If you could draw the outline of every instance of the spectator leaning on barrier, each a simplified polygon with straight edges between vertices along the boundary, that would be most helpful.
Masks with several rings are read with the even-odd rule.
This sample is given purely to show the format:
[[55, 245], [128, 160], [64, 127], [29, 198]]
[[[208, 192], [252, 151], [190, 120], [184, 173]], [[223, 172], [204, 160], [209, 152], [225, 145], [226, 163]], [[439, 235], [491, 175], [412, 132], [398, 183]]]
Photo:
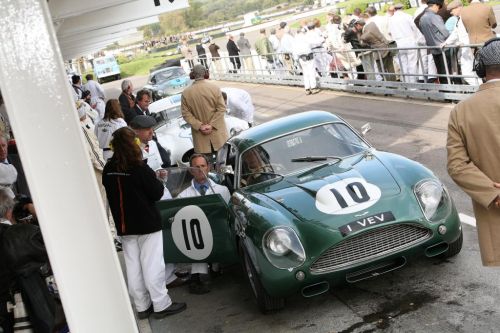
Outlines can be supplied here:
[[242, 58], [244, 63], [244, 67], [246, 71], [250, 71], [252, 74], [254, 69], [253, 60], [251, 54], [251, 45], [248, 39], [246, 38], [245, 37], [245, 33], [241, 31], [240, 36], [240, 37], [237, 41], [237, 45], [240, 51], [240, 55]]
[[294, 66], [292, 52], [293, 54], [293, 46], [294, 40], [293, 36], [289, 33], [289, 28], [286, 22], [281, 22], [279, 31], [281, 33], [276, 35], [279, 36], [280, 46], [278, 50], [282, 57], [282, 60], [286, 69], [293, 75]]
[[[461, 46], [470, 44], [469, 36], [467, 31], [460, 16], [463, 7], [460, 0], [455, 0], [446, 7], [451, 11], [452, 15], [458, 19], [450, 35], [442, 46], [451, 45], [459, 45]], [[458, 51], [460, 58], [460, 71], [462, 75], [469, 76], [475, 76], [473, 69], [473, 62], [474, 58], [472, 49], [469, 47], [461, 47]], [[479, 82], [476, 78], [471, 77], [469, 78], [464, 78], [463, 81], [470, 85], [475, 85]]]
[[[370, 48], [379, 49], [385, 49], [389, 48], [389, 42], [383, 35], [380, 31], [375, 23], [369, 20], [367, 24], [362, 20], [358, 20], [356, 23], [357, 27], [359, 25], [363, 26], [361, 35], [359, 38], [362, 44], [362, 45], [366, 45]], [[377, 66], [377, 70], [382, 73], [391, 73], [390, 75], [386, 74], [381, 74], [385, 81], [393, 81], [395, 80], [393, 60], [392, 53], [388, 50], [382, 50], [378, 51], [373, 51], [373, 55], [372, 59], [375, 59]]]
[[239, 49], [234, 41], [234, 36], [230, 34], [229, 36], [228, 34], [228, 41], [226, 46], [227, 48], [228, 54], [230, 58], [230, 62], [232, 63], [233, 67], [233, 71], [236, 72], [241, 68], [241, 64], [240, 60], [239, 55], [240, 50]]
[[[222, 72], [222, 68], [219, 51], [220, 47], [216, 44], [214, 40], [211, 40], [210, 44], [208, 48], [211, 54], [211, 60], [215, 67], [215, 71], [214, 72], [220, 73]], [[211, 70], [213, 71], [213, 66]]]
[[261, 56], [261, 58], [266, 59], [267, 63], [267, 68], [270, 69], [274, 69], [273, 47], [269, 39], [266, 34], [266, 28], [265, 30], [264, 28], [260, 30], [260, 35], [257, 39], [255, 43], [255, 47], [257, 54]]
[[478, 238], [483, 266], [500, 266], [500, 195], [500, 158], [498, 153], [500, 149], [500, 138], [498, 134], [498, 124], [500, 124], [500, 39], [495, 38], [487, 42], [483, 48], [476, 54], [475, 67], [478, 76], [485, 80], [477, 92], [467, 99], [459, 103], [452, 111], [449, 118], [447, 143], [448, 161], [448, 172], [453, 180], [471, 197], [477, 225]]
[[194, 64], [193, 57], [193, 53], [191, 48], [189, 47], [187, 38], [185, 37], [183, 37], [181, 42], [180, 51], [186, 61], [187, 61], [190, 68], [193, 68]]
[[478, 0], [471, 0], [469, 5], [462, 10], [461, 15], [464, 25], [468, 33], [471, 44], [481, 44], [493, 37], [495, 37], [495, 33], [493, 30], [497, 25], [496, 18], [492, 6], [482, 3]]
[[[443, 0], [428, 0], [427, 5], [428, 5], [420, 19], [420, 29], [425, 38], [427, 46], [440, 46], [445, 42], [449, 35], [442, 18], [437, 13], [443, 5]], [[440, 48], [434, 48], [430, 50], [433, 57], [437, 70], [438, 74], [443, 75], [447, 75], [447, 67], [448, 69], [448, 73], [451, 73], [449, 66], [451, 60], [449, 50], [443, 50]], [[440, 77], [439, 79], [441, 83], [446, 83], [447, 81], [445, 77]]]
[[[392, 39], [395, 41], [398, 48], [410, 48], [425, 45], [425, 38], [415, 24], [413, 18], [402, 10], [403, 8], [402, 4], [396, 4], [394, 15], [389, 20], [389, 29]], [[412, 83], [416, 83], [418, 76], [405, 76], [404, 74], [418, 74], [418, 59], [419, 51], [416, 49], [409, 49], [407, 50], [399, 50], [398, 58], [400, 62], [402, 81]], [[427, 52], [424, 50], [419, 53], [422, 55]]]
[[318, 93], [320, 91], [317, 87], [316, 75], [316, 71], [314, 63], [314, 55], [313, 55], [310, 43], [306, 34], [308, 29], [302, 28], [297, 31], [297, 33], [295, 37], [295, 41], [293, 51], [294, 58], [298, 61], [302, 69], [303, 78], [304, 82], [304, 87], [307, 95]]

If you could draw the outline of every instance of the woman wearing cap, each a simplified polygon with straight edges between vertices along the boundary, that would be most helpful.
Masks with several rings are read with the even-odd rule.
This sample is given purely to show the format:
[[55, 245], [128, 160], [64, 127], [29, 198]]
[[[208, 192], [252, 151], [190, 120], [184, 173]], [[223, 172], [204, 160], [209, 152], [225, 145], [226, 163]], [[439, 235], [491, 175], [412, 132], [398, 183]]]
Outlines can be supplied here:
[[123, 113], [122, 113], [119, 101], [115, 99], [110, 99], [106, 104], [104, 117], [95, 127], [95, 133], [97, 138], [99, 142], [99, 146], [103, 151], [103, 157], [106, 162], [113, 154], [113, 153], [109, 146], [113, 132], [120, 128], [127, 126], [126, 122], [125, 122]]
[[144, 319], [153, 313], [153, 317], [160, 318], [183, 311], [186, 307], [186, 303], [173, 303], [166, 288], [165, 265], [163, 257], [163, 247], [161, 219], [160, 213], [154, 204], [162, 197], [164, 190], [163, 184], [156, 178], [156, 174], [143, 160], [142, 152], [137, 141], [139, 141], [134, 131], [126, 126], [115, 131], [111, 144], [115, 154], [106, 164], [103, 171], [103, 183], [113, 216], [118, 234], [122, 237], [122, 241], [129, 292], [137, 310], [139, 319]]

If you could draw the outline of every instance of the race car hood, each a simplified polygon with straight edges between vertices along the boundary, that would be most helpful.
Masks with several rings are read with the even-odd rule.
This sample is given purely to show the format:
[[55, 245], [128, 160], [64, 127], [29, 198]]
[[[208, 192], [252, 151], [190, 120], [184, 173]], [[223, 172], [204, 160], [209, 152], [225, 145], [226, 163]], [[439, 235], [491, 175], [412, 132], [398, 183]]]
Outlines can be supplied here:
[[353, 165], [348, 161], [333, 165], [320, 166], [293, 177], [288, 177], [272, 182], [256, 190], [273, 200], [299, 218], [301, 222], [318, 224], [324, 224], [324, 227], [336, 229], [350, 221], [358, 219], [360, 215], [370, 216], [383, 212], [390, 211], [390, 207], [398, 204], [399, 196], [401, 189], [399, 185], [383, 163], [373, 156], [369, 159], [364, 158]]

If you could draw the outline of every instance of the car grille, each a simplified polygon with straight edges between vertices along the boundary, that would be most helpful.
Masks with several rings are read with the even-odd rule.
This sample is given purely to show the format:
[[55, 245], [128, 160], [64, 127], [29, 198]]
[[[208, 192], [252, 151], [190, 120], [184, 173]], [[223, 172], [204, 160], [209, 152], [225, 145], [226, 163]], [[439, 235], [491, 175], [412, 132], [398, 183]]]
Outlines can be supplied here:
[[381, 257], [394, 253], [422, 242], [431, 237], [431, 230], [418, 226], [410, 224], [396, 224], [371, 230], [348, 239], [332, 247], [326, 251], [311, 265], [310, 270], [311, 274], [319, 274], [339, 270]]

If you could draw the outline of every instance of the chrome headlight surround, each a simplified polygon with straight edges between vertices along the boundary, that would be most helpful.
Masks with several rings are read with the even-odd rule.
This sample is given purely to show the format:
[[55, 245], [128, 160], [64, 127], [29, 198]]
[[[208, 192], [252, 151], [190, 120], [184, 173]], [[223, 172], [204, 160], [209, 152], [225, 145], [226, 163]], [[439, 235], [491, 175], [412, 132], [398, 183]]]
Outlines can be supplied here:
[[303, 264], [306, 258], [304, 249], [296, 233], [292, 228], [284, 226], [280, 226], [269, 230], [265, 233], [262, 242], [263, 251], [266, 257], [272, 265], [280, 269], [293, 269]]
[[414, 185], [414, 193], [422, 211], [426, 219], [431, 222], [437, 222], [447, 217], [451, 212], [451, 199], [447, 190], [444, 185], [435, 179], [425, 179]]

